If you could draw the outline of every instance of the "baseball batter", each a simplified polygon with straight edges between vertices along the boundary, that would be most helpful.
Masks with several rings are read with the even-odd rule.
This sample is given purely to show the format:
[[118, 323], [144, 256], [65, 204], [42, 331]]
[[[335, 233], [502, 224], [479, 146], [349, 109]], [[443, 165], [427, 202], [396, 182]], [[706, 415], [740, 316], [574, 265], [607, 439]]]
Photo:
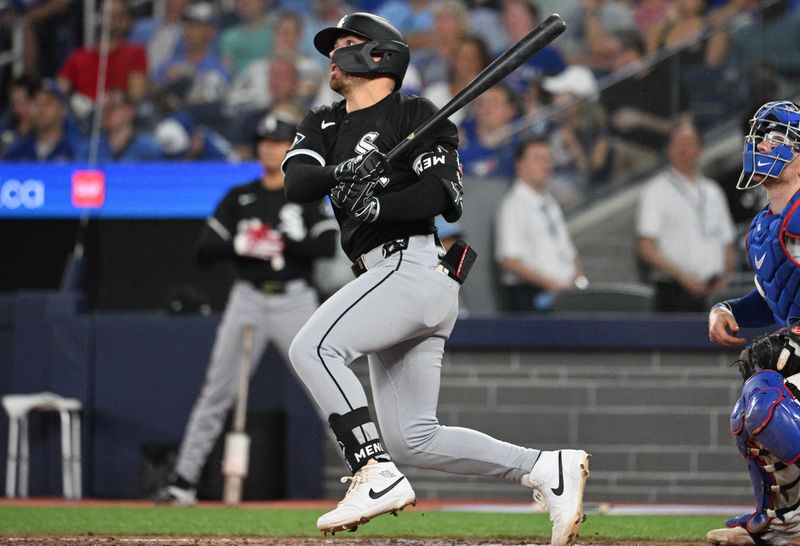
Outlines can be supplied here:
[[238, 278], [234, 283], [216, 336], [204, 385], [191, 413], [181, 445], [172, 483], [156, 495], [157, 502], [190, 506], [196, 502], [196, 485], [209, 453], [222, 430], [226, 415], [235, 398], [240, 374], [242, 330], [248, 325], [254, 326], [252, 376], [268, 343], [273, 342], [288, 363], [289, 346], [296, 333], [318, 307], [317, 294], [309, 283], [314, 259], [334, 254], [338, 228], [326, 204], [316, 200], [303, 205], [286, 202], [280, 164], [295, 135], [297, 121], [280, 113], [266, 115], [257, 126], [254, 138], [255, 153], [264, 170], [261, 178], [233, 188], [223, 197], [198, 239], [198, 257], [205, 262], [233, 258]]
[[[572, 544], [582, 520], [582, 496], [588, 472], [588, 455], [582, 450], [539, 451], [506, 443], [473, 430], [438, 424], [437, 403], [444, 346], [457, 317], [459, 288], [468, 251], [466, 245], [456, 245], [455, 260], [443, 256], [434, 229], [434, 217], [441, 213], [450, 223], [461, 216], [463, 191], [459, 169], [457, 128], [447, 120], [414, 142], [407, 151], [391, 161], [384, 155], [433, 114], [436, 108], [426, 99], [398, 94], [410, 58], [404, 37], [386, 20], [364, 12], [344, 16], [335, 27], [323, 29], [314, 38], [315, 47], [330, 59], [330, 87], [345, 99], [308, 112], [283, 163], [289, 201], [313, 202], [329, 194], [341, 229], [343, 248], [352, 261], [356, 277], [325, 302], [299, 332], [290, 349], [291, 363], [329, 422], [352, 474], [348, 491], [336, 508], [320, 517], [316, 525], [322, 531], [352, 530], [374, 517], [415, 503], [415, 492], [394, 462], [462, 474], [494, 476], [540, 490], [547, 500], [553, 522], [552, 544]], [[368, 355], [370, 379], [381, 439], [370, 414], [364, 389], [348, 366], [361, 355]]]

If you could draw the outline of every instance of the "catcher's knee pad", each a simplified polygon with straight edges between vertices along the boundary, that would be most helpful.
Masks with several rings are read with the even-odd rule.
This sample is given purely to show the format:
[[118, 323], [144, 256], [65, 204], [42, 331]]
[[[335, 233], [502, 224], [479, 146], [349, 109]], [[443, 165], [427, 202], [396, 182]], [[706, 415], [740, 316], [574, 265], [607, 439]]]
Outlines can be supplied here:
[[800, 460], [800, 406], [792, 393], [786, 386], [782, 375], [772, 370], [762, 370], [746, 381], [743, 387], [741, 397], [737, 402], [731, 415], [731, 431], [736, 437], [740, 451], [747, 456], [748, 442], [754, 441], [784, 464], [792, 464]]

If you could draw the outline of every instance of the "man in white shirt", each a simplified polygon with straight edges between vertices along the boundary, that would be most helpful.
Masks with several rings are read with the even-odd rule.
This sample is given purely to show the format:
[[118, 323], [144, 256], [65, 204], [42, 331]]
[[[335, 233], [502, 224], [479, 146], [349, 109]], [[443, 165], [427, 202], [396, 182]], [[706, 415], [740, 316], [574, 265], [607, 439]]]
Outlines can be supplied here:
[[543, 139], [532, 139], [521, 144], [515, 154], [515, 182], [501, 203], [496, 220], [495, 241], [495, 259], [500, 268], [504, 311], [525, 311], [546, 310], [551, 308], [554, 295], [563, 290], [573, 287], [581, 274], [581, 267], [560, 206], [548, 189], [553, 170], [551, 154], [547, 141]]
[[716, 182], [703, 176], [697, 168], [702, 149], [699, 135], [693, 125], [684, 121], [672, 128], [667, 148], [667, 154], [671, 164], [668, 170], [658, 175], [647, 184], [640, 198], [636, 227], [638, 257], [647, 268], [656, 289], [656, 311], [706, 312], [708, 295], [724, 288], [728, 285], [734, 262], [734, 245], [735, 229], [724, 193]]

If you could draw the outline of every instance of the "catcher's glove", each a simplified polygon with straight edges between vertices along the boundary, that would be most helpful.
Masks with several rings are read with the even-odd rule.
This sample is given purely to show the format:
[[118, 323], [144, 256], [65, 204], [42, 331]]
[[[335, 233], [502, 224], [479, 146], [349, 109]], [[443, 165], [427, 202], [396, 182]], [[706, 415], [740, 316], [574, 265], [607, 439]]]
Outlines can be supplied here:
[[775, 333], [763, 335], [755, 339], [740, 353], [740, 358], [733, 363], [737, 365], [742, 376], [745, 380], [760, 370], [769, 369], [777, 371], [786, 378], [800, 372], [800, 325], [794, 324]]

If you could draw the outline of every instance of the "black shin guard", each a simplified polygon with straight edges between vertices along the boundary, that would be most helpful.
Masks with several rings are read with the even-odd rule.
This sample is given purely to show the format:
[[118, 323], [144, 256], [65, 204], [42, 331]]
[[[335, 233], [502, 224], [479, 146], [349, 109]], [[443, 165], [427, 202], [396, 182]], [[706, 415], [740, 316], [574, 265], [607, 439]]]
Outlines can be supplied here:
[[[343, 452], [345, 459], [353, 475], [371, 459], [382, 461], [391, 460], [383, 447], [381, 441], [377, 438], [363, 441], [359, 441], [353, 431], [367, 424], [373, 424], [367, 407], [361, 407], [342, 415], [333, 413], [329, 417], [329, 424]], [[362, 428], [362, 437], [367, 437]]]

